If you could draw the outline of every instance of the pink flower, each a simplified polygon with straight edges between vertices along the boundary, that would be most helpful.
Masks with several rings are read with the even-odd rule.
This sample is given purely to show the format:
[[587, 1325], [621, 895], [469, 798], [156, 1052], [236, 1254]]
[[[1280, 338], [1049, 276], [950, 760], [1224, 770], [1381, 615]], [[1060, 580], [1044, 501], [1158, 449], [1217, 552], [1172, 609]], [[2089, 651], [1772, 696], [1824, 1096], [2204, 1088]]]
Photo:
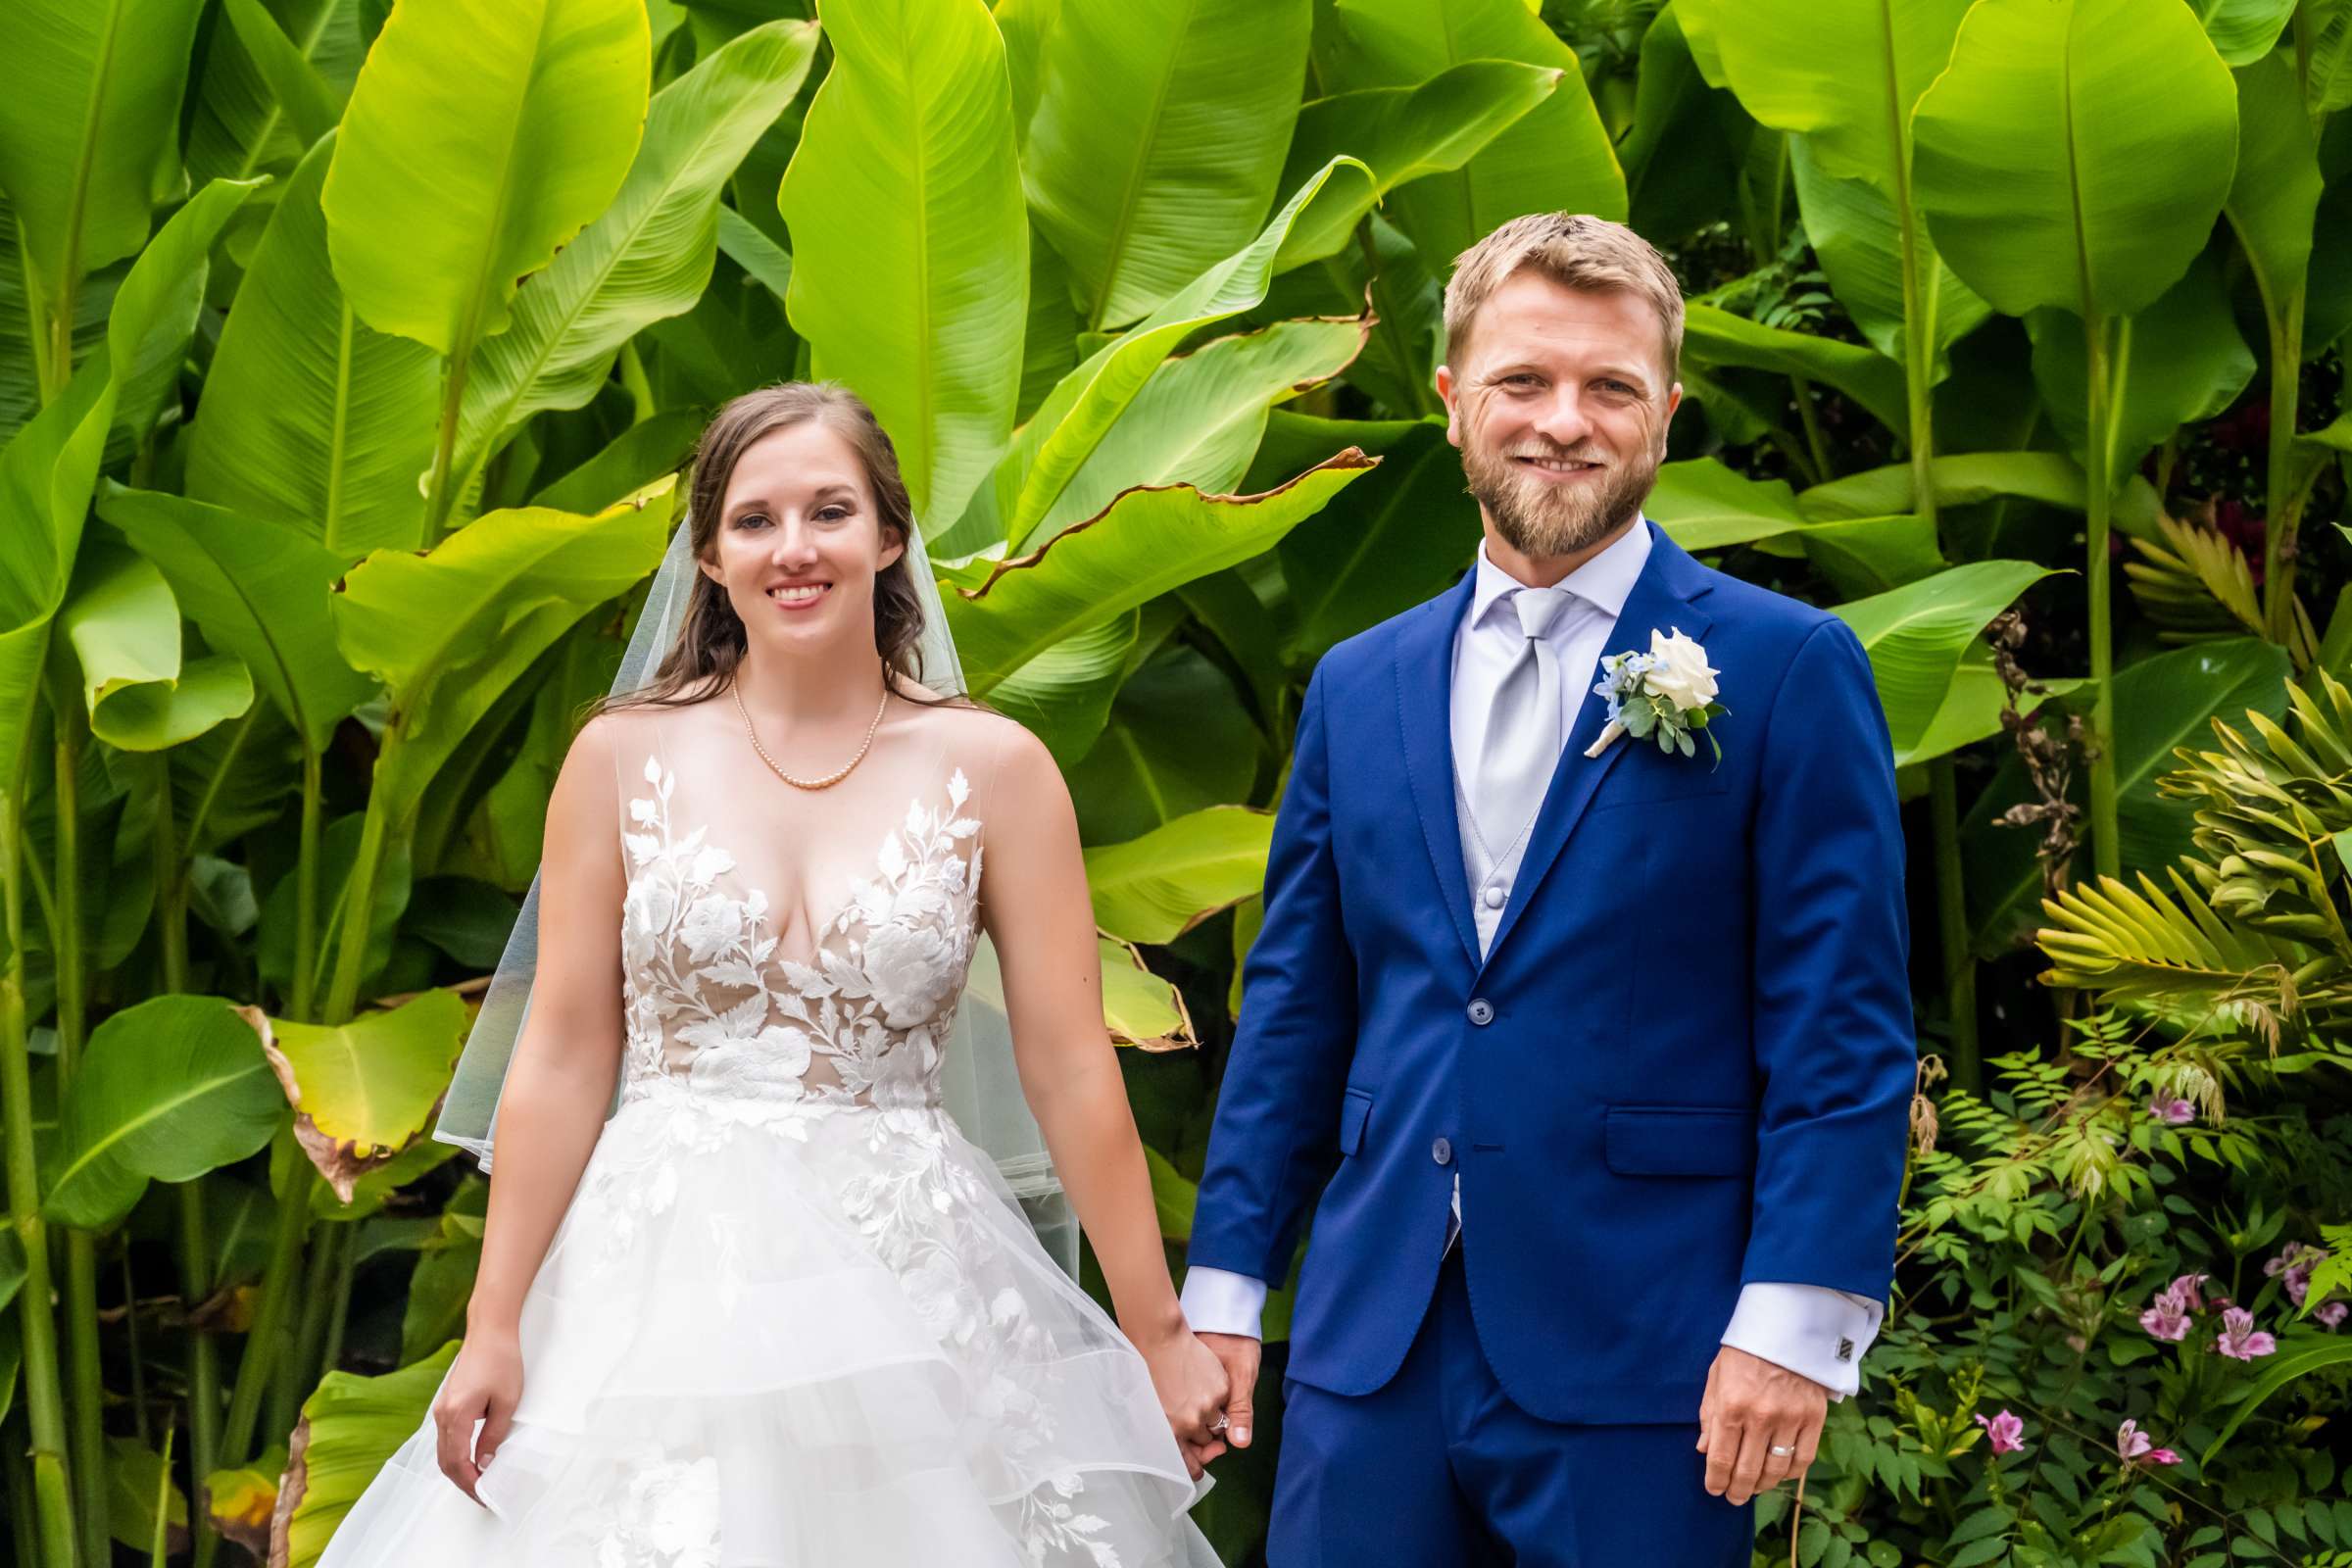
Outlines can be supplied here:
[[2020, 1417], [2005, 1408], [1992, 1417], [1978, 1415], [1974, 1419], [1987, 1431], [1990, 1450], [1995, 1455], [2023, 1450], [2023, 1423]]
[[2152, 1446], [2152, 1440], [2138, 1429], [2135, 1420], [2127, 1419], [2120, 1425], [2117, 1435], [2117, 1452], [2128, 1465], [2143, 1460], [2150, 1465], [2172, 1465], [2180, 1462], [2176, 1450]]
[[2352, 1305], [2341, 1298], [2331, 1300], [2315, 1309], [2313, 1315], [2325, 1326], [2332, 1330], [2343, 1322]]
[[2160, 1293], [2154, 1303], [2139, 1316], [2139, 1324], [2153, 1339], [2176, 1343], [2185, 1340], [2191, 1321], [2186, 1313], [2171, 1300], [2168, 1293]]
[[2183, 1125], [2195, 1121], [2195, 1107], [2189, 1100], [2177, 1098], [2169, 1099], [2159, 1095], [2151, 1099], [2148, 1109], [2151, 1115], [2160, 1121], [2170, 1125]]
[[2190, 1326], [2190, 1315], [2201, 1307], [2200, 1287], [2210, 1276], [2203, 1274], [2188, 1274], [2178, 1277], [2154, 1298], [2151, 1306], [2140, 1315], [2139, 1323], [2152, 1338], [2177, 1343], [2184, 1339]]
[[2270, 1333], [2254, 1331], [2252, 1314], [2243, 1308], [2231, 1307], [2224, 1312], [2224, 1329], [2212, 1348], [2221, 1354], [2245, 1361], [2273, 1353], [2277, 1348], [2275, 1339]]
[[2283, 1274], [2283, 1284], [2290, 1300], [2297, 1306], [2302, 1305], [2306, 1298], [2313, 1268], [2328, 1256], [2321, 1249], [2297, 1242], [2289, 1244], [2276, 1256], [2265, 1263], [2265, 1276], [2277, 1277]]

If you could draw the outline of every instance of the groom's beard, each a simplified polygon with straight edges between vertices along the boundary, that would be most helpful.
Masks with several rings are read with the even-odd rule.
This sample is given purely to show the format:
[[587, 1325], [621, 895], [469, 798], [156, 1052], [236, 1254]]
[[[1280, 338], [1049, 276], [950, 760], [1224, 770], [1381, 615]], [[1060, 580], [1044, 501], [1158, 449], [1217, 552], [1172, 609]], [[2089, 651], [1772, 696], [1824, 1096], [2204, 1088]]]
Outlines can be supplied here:
[[1464, 447], [1463, 461], [1470, 493], [1482, 504], [1504, 541], [1527, 558], [1544, 559], [1572, 555], [1601, 542], [1635, 517], [1654, 482], [1659, 459], [1647, 454], [1642, 462], [1607, 466], [1600, 482], [1564, 485], [1536, 477], [1515, 463], [1516, 456], [1607, 463], [1606, 459], [1592, 453], [1530, 448], [1514, 453], [1498, 453], [1473, 441]]

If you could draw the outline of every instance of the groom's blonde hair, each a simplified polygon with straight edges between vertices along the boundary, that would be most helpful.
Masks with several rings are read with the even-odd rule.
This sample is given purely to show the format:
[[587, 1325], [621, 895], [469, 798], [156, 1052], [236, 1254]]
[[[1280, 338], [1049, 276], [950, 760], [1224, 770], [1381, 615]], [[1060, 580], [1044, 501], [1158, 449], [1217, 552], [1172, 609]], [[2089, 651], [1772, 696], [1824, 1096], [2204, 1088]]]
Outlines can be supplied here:
[[1459, 255], [1443, 298], [1447, 363], [1457, 365], [1479, 311], [1503, 281], [1521, 270], [1532, 270], [1568, 289], [1632, 294], [1649, 305], [1660, 319], [1664, 369], [1669, 383], [1677, 376], [1685, 317], [1681, 287], [1660, 253], [1628, 226], [1586, 214], [1538, 213], [1508, 220]]

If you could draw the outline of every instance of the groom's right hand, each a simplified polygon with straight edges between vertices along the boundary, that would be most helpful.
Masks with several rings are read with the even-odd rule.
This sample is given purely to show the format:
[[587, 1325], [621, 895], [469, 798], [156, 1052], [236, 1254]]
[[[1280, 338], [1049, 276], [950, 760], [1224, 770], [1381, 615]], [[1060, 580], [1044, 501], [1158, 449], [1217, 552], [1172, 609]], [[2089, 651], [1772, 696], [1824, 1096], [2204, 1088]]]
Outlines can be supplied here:
[[1258, 1338], [1222, 1333], [1200, 1333], [1199, 1338], [1218, 1358], [1228, 1375], [1230, 1390], [1225, 1412], [1228, 1424], [1224, 1437], [1233, 1448], [1249, 1448], [1252, 1438], [1253, 1391], [1263, 1348]]

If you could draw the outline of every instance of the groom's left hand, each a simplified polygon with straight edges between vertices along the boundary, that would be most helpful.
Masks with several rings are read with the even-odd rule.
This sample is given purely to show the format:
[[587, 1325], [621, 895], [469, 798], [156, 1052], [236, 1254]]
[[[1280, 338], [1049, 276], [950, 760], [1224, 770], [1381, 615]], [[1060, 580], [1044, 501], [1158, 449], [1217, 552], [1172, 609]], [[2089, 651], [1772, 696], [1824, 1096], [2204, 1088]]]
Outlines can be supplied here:
[[[1826, 1414], [1829, 1391], [1818, 1383], [1748, 1352], [1727, 1346], [1720, 1349], [1711, 1367], [1699, 1413], [1698, 1450], [1706, 1455], [1705, 1491], [1739, 1505], [1793, 1475], [1802, 1475], [1813, 1462]], [[1782, 1455], [1769, 1451], [1776, 1446], [1792, 1451]]]

